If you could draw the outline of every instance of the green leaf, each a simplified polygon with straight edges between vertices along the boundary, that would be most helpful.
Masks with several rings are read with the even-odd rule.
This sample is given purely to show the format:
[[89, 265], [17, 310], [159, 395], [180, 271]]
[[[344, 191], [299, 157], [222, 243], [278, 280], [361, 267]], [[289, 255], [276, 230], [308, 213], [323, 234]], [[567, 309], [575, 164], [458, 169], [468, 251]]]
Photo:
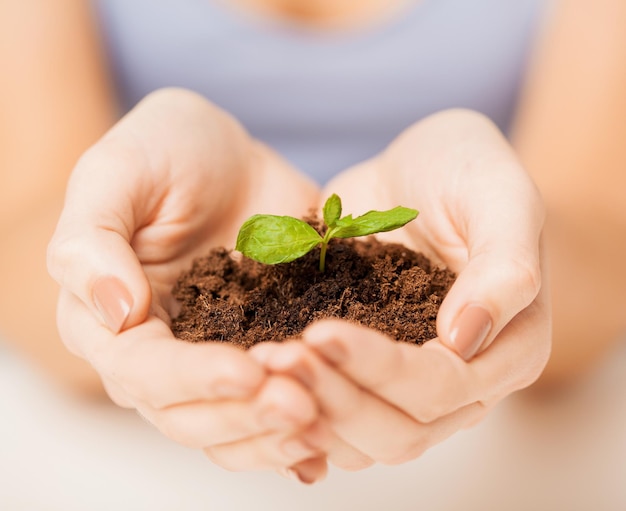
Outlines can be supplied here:
[[371, 235], [380, 232], [385, 232], [394, 230], [402, 227], [417, 217], [419, 211], [412, 209], [399, 206], [390, 210], [384, 211], [370, 211], [354, 219], [350, 215], [337, 221], [335, 227], [332, 231], [331, 237], [342, 238], [347, 238]]
[[334, 227], [336, 222], [340, 219], [342, 208], [341, 200], [337, 194], [332, 194], [327, 200], [324, 206], [323, 211], [323, 215], [325, 224], [329, 227]]
[[243, 224], [239, 232], [236, 244], [236, 249], [248, 257], [264, 264], [275, 264], [289, 262], [305, 255], [323, 240], [314, 228], [304, 221], [288, 216], [262, 215], [254, 215]]

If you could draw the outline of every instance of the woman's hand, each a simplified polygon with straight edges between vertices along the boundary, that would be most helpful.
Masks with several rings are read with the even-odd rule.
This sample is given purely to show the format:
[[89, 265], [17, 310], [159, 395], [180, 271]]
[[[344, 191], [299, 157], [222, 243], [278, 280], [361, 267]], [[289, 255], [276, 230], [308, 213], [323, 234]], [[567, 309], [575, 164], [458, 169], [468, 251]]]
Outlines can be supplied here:
[[375, 461], [396, 464], [413, 458], [459, 429], [479, 421], [500, 399], [536, 381], [545, 365], [550, 352], [550, 313], [546, 287], [542, 283], [543, 267], [540, 238], [545, 214], [538, 192], [501, 135], [490, 122], [475, 113], [449, 110], [420, 122], [399, 137], [384, 154], [341, 175], [328, 185], [326, 196], [334, 192], [342, 197], [345, 210], [357, 215], [369, 209], [386, 209], [399, 205], [420, 209], [420, 217], [403, 229], [379, 236], [384, 239], [402, 242], [458, 273], [457, 279], [440, 308], [437, 325], [438, 336], [421, 347], [394, 342], [380, 333], [341, 321], [325, 321], [313, 325], [304, 333], [304, 343], [262, 346], [252, 352], [274, 373], [291, 375], [312, 390], [318, 400], [324, 418], [310, 431], [309, 440], [328, 452], [329, 460], [346, 468], [362, 468]]
[[244, 352], [225, 344], [196, 345], [176, 340], [169, 329], [169, 319], [175, 308], [170, 291], [179, 273], [190, 266], [192, 259], [216, 245], [234, 246], [237, 231], [244, 219], [256, 212], [302, 215], [318, 202], [318, 188], [261, 144], [253, 141], [233, 119], [197, 95], [179, 90], [166, 90], [150, 95], [82, 157], [71, 176], [64, 209], [48, 253], [49, 271], [61, 286], [57, 323], [64, 342], [73, 353], [88, 360], [99, 373], [111, 398], [121, 406], [134, 408], [163, 433], [179, 443], [204, 450], [217, 463], [232, 470], [282, 468], [317, 455], [318, 451], [302, 443], [296, 435], [317, 417], [317, 405], [297, 381], [281, 376], [268, 376], [260, 364]]

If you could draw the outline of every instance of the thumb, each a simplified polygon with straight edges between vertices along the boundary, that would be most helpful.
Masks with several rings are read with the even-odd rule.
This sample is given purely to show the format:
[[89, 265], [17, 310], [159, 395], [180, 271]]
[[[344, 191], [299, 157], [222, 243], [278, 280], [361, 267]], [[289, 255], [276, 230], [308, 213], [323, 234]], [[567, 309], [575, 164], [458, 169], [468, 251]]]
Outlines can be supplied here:
[[[545, 214], [540, 197], [527, 182], [526, 201], [515, 200], [520, 196], [524, 197], [522, 183], [511, 188], [518, 192], [508, 199], [507, 206], [492, 210], [490, 206], [478, 208], [470, 218], [462, 235], [466, 241], [468, 259], [442, 304], [437, 319], [437, 330], [440, 341], [458, 353], [464, 360], [469, 360], [489, 345], [506, 324], [535, 300], [542, 286], [543, 256], [541, 237]], [[481, 204], [497, 204], [502, 197], [492, 196]]]
[[48, 246], [47, 257], [48, 271], [63, 289], [75, 295], [115, 333], [145, 321], [152, 301], [150, 285], [131, 243], [137, 229], [136, 223], [141, 221], [133, 205], [133, 199], [141, 188], [127, 163], [115, 160], [109, 161], [92, 149], [78, 163], [69, 181], [64, 208], [53, 236]]
[[143, 322], [147, 316], [151, 301], [151, 289], [142, 267], [129, 243], [120, 233], [97, 227], [80, 229], [78, 225], [71, 226], [61, 221], [48, 248], [48, 266], [50, 274], [62, 287], [77, 296], [114, 334]]
[[459, 274], [455, 282], [441, 305], [437, 319], [437, 330], [440, 341], [456, 352], [467, 361], [486, 348], [513, 317], [531, 304], [540, 292], [542, 270], [540, 251], [538, 246], [534, 253], [530, 250], [523, 252], [514, 249], [486, 250], [470, 258], [468, 264]]
[[[144, 261], [156, 267], [156, 262], [175, 257], [181, 242], [175, 238], [180, 219], [192, 217], [202, 211], [202, 218], [217, 217], [231, 205], [242, 162], [247, 161], [247, 135], [234, 120], [198, 95], [187, 91], [170, 89], [152, 93], [123, 118], [80, 158], [69, 179], [64, 209], [48, 250], [48, 266], [50, 274], [66, 290], [77, 296], [115, 332], [138, 324], [146, 318], [151, 304], [150, 286], [133, 246]], [[144, 252], [147, 226], [153, 228], [162, 220], [153, 237], [160, 242], [169, 235], [168, 242], [159, 243], [158, 254]]]
[[486, 347], [512, 318], [532, 303], [538, 295], [541, 285], [540, 238], [545, 215], [544, 206], [538, 190], [507, 141], [491, 121], [479, 114], [461, 110], [450, 110], [433, 116], [415, 125], [387, 153], [391, 170], [397, 174], [392, 182], [394, 194], [403, 199], [400, 203], [422, 203], [420, 209], [433, 211], [420, 231], [429, 237], [441, 257], [459, 276], [441, 305], [437, 319], [437, 331], [440, 341], [467, 360]]

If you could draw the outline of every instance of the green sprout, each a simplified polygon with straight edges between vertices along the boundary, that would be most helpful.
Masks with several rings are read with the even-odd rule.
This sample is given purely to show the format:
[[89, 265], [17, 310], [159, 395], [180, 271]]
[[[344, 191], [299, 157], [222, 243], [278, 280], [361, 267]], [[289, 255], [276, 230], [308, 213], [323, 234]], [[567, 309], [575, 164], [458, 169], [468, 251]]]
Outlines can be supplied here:
[[323, 237], [308, 223], [293, 217], [257, 214], [245, 221], [239, 232], [235, 249], [252, 259], [265, 264], [276, 264], [290, 262], [303, 256], [321, 244], [319, 268], [322, 273], [325, 269], [326, 254], [329, 241], [334, 238], [352, 238], [390, 231], [400, 228], [417, 217], [419, 211], [399, 206], [387, 211], [370, 211], [353, 219], [352, 215], [341, 217], [342, 209], [341, 199], [335, 193], [327, 199], [323, 209], [323, 216], [326, 227]]

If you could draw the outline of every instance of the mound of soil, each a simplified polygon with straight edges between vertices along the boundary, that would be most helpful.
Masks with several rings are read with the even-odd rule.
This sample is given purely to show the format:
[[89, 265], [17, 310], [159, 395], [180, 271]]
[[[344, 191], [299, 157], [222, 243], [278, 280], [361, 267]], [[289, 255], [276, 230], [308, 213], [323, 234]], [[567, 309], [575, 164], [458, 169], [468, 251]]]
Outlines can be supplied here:
[[247, 348], [261, 341], [281, 341], [298, 337], [307, 325], [322, 318], [343, 318], [380, 331], [399, 341], [421, 344], [436, 336], [435, 321], [439, 306], [456, 277], [448, 270], [436, 267], [424, 256], [397, 244], [384, 244], [371, 237], [364, 240], [332, 240], [328, 249], [325, 272], [319, 272], [319, 248], [291, 263], [268, 266], [233, 254], [225, 249], [215, 249], [205, 256], [195, 260], [191, 269], [181, 274], [172, 294], [183, 304], [180, 313], [172, 321], [172, 330], [179, 339], [195, 342], [228, 342]]

